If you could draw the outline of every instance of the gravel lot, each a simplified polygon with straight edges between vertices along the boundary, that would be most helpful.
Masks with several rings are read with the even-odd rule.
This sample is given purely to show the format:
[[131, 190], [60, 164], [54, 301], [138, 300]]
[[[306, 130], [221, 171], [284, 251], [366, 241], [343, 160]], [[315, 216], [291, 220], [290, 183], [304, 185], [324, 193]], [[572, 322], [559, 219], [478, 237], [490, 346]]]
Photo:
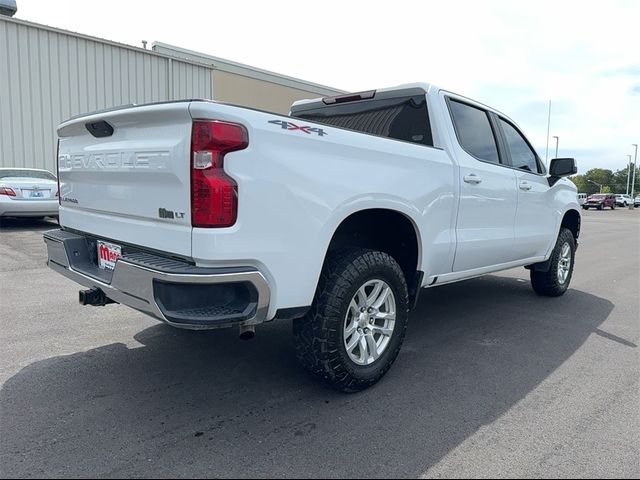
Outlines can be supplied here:
[[530, 287], [527, 270], [521, 269], [425, 291], [412, 318], [405, 344], [391, 372], [376, 387], [357, 395], [342, 395], [323, 388], [298, 368], [293, 355], [289, 321], [264, 326], [252, 342], [240, 342], [235, 329], [203, 333], [174, 330], [123, 306], [82, 307], [77, 304], [78, 286], [46, 268], [42, 233], [56, 223], [4, 220], [0, 232], [0, 476], [5, 477], [266, 477], [594, 477], [640, 477], [640, 367], [637, 347], [640, 334], [640, 210], [586, 211], [571, 291], [559, 299], [538, 298]]

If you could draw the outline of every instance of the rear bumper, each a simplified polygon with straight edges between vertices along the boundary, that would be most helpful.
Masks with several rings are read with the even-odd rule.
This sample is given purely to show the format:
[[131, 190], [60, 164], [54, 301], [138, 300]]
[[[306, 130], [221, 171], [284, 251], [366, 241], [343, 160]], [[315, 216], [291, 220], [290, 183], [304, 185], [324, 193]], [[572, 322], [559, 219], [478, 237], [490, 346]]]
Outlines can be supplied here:
[[58, 200], [31, 200], [11, 199], [7, 197], [3, 198], [0, 197], [0, 216], [15, 217], [44, 216], [57, 216], [59, 207]]
[[95, 239], [62, 230], [53, 230], [45, 233], [44, 238], [48, 253], [48, 266], [57, 272], [85, 287], [101, 289], [109, 299], [145, 313], [176, 327], [197, 330], [221, 328], [236, 325], [256, 325], [266, 321], [270, 298], [270, 288], [264, 276], [258, 271], [252, 268], [200, 268], [183, 261], [142, 252], [123, 252], [123, 256], [119, 258], [113, 271], [98, 269], [95, 257]]

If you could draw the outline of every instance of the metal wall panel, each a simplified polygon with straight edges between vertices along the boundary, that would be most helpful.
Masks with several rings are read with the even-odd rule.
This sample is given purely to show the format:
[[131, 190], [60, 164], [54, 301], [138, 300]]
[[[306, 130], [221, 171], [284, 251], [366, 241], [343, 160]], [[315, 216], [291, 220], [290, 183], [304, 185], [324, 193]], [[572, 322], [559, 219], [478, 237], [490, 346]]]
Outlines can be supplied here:
[[319, 98], [323, 96], [313, 91], [299, 89], [288, 86], [248, 77], [238, 74], [216, 70], [213, 74], [213, 82], [215, 93], [215, 100], [228, 103], [270, 111], [284, 115], [288, 115], [292, 103], [298, 100]]
[[213, 99], [213, 91], [212, 70], [206, 67], [187, 64], [173, 59], [173, 84], [172, 99], [196, 98], [209, 99]]
[[131, 103], [144, 103], [191, 98], [213, 98], [212, 71], [210, 67], [175, 59], [149, 51], [75, 34], [0, 16], [0, 168], [12, 166], [55, 169], [56, 129], [59, 123], [74, 115]]
[[158, 42], [153, 42], [153, 50], [159, 53], [209, 66], [214, 66], [213, 80], [214, 100], [248, 107], [261, 109], [283, 114], [287, 114], [292, 103], [297, 100], [331, 96], [344, 94], [344, 91], [261, 69], [205, 54]]
[[347, 93], [346, 91], [341, 90], [281, 74], [265, 70], [252, 66], [225, 59], [160, 42], [154, 42], [152, 47], [153, 51], [173, 57], [183, 59], [207, 66], [211, 65], [214, 66], [216, 73], [220, 71], [245, 77], [249, 79], [271, 84], [278, 86], [288, 87], [297, 91], [310, 92], [314, 98], [332, 96]]

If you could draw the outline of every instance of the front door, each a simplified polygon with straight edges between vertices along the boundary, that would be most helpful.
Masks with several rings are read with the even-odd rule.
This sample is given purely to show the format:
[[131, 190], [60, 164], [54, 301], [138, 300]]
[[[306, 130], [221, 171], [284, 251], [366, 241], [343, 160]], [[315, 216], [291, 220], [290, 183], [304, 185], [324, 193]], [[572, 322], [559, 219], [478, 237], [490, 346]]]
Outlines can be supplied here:
[[505, 145], [517, 178], [517, 210], [515, 224], [515, 242], [514, 247], [519, 259], [523, 259], [544, 256], [555, 240], [556, 221], [558, 214], [553, 211], [552, 203], [553, 197], [542, 163], [522, 133], [513, 124], [500, 117], [498, 121], [504, 137]]

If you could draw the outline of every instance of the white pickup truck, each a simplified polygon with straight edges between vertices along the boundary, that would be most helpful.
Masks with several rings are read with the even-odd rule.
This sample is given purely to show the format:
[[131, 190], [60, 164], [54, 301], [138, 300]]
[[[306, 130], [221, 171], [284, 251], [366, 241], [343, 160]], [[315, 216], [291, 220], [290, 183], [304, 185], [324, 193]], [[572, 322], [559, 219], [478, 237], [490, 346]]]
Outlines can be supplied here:
[[252, 337], [256, 325], [276, 319], [292, 319], [297, 355], [306, 368], [341, 391], [358, 391], [375, 383], [387, 372], [401, 348], [411, 308], [416, 304], [420, 290], [520, 266], [529, 268], [534, 291], [542, 295], [561, 296], [570, 285], [581, 220], [575, 186], [564, 177], [577, 172], [574, 159], [554, 159], [549, 172], [514, 121], [492, 108], [428, 84], [411, 85], [294, 103], [288, 116], [202, 100], [132, 106], [76, 117], [59, 126], [60, 229], [45, 233], [49, 267], [89, 289], [79, 292], [82, 305], [124, 304], [179, 328], [200, 329], [240, 326], [241, 336]]

